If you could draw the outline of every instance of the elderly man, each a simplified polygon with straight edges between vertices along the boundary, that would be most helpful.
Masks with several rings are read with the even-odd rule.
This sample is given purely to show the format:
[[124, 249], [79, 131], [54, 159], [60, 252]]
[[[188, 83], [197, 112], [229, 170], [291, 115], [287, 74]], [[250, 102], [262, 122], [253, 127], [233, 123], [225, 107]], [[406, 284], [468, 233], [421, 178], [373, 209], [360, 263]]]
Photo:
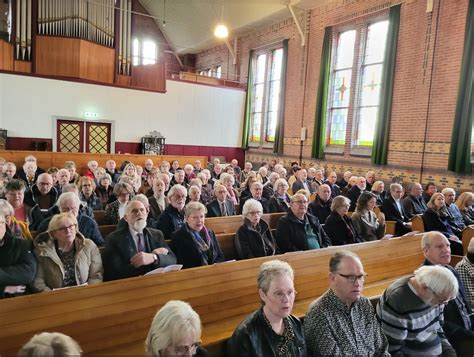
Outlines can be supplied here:
[[349, 211], [353, 212], [354, 211], [359, 197], [362, 192], [366, 191], [366, 178], [361, 176], [357, 178], [356, 184], [352, 187], [350, 189], [347, 194], [347, 198], [349, 198], [351, 202], [350, 204]]
[[[29, 155], [25, 157], [25, 164], [31, 163], [36, 168], [34, 174], [33, 182], [36, 182], [39, 175], [45, 172], [45, 171], [37, 166], [37, 161], [36, 157], [32, 155]], [[21, 168], [20, 168], [16, 174], [17, 178], [22, 180], [28, 183], [28, 176], [23, 167]]]
[[466, 256], [457, 264], [455, 268], [459, 275], [460, 279], [465, 287], [467, 296], [466, 296], [472, 311], [474, 308], [474, 238], [471, 238], [468, 247]]
[[274, 185], [276, 181], [280, 178], [279, 174], [275, 172], [272, 172], [269, 176], [269, 177], [268, 181], [264, 184], [263, 188], [263, 192], [262, 195], [265, 199], [270, 200], [270, 199], [274, 194]]
[[448, 218], [448, 222], [452, 229], [454, 234], [460, 238], [462, 238], [462, 232], [466, 227], [461, 213], [457, 205], [454, 203], [456, 199], [456, 194], [453, 188], [444, 188], [441, 192], [445, 198], [445, 204], [447, 208]]
[[36, 230], [41, 222], [47, 217], [47, 213], [50, 208], [54, 206], [59, 196], [57, 190], [53, 186], [53, 180], [51, 175], [47, 173], [43, 173], [38, 176], [37, 183], [33, 185], [30, 190], [25, 193], [24, 201], [28, 206], [32, 207], [30, 214], [31, 219], [30, 222], [30, 230]]
[[308, 209], [309, 213], [318, 218], [319, 222], [323, 224], [331, 213], [331, 206], [332, 202], [331, 191], [330, 187], [326, 184], [324, 184], [319, 186], [316, 198], [309, 204]]
[[236, 214], [234, 204], [232, 200], [228, 196], [228, 192], [226, 186], [217, 184], [214, 189], [215, 199], [206, 206], [207, 210], [207, 217], [214, 217], [231, 216]]
[[12, 296], [23, 293], [27, 285], [33, 281], [36, 274], [37, 263], [30, 246], [30, 242], [22, 239], [13, 237], [10, 232], [6, 229], [6, 223], [4, 215], [0, 215], [0, 299], [4, 297]]
[[159, 267], [164, 267], [176, 263], [176, 257], [166, 244], [162, 232], [156, 229], [146, 228], [147, 216], [147, 210], [141, 201], [132, 201], [127, 205], [124, 219], [127, 224], [108, 235], [103, 257], [104, 269], [104, 280], [114, 280], [137, 276], [145, 274], [150, 271]]
[[350, 178], [353, 176], [351, 171], [346, 171], [343, 173], [343, 177], [337, 183], [337, 184], [341, 189], [347, 186], [349, 183]]
[[367, 191], [371, 191], [372, 190], [372, 186], [376, 180], [375, 171], [371, 170], [369, 170], [366, 174], [365, 179], [366, 177], [366, 189]]
[[[161, 213], [166, 209], [167, 203], [165, 193], [166, 186], [164, 182], [161, 178], [157, 177], [153, 182], [152, 190], [153, 194], [150, 198], [149, 196], [150, 211], [149, 216], [150, 214], [153, 219], [157, 220]], [[166, 174], [165, 176], [169, 179], [169, 178]]]
[[457, 280], [459, 288], [454, 299], [447, 304], [444, 310], [444, 331], [451, 345], [455, 348], [458, 355], [463, 356], [467, 353], [474, 351], [474, 316], [470, 307], [464, 286], [457, 272], [449, 264], [451, 260], [451, 256], [450, 241], [440, 232], [433, 231], [424, 234], [422, 238], [422, 248], [425, 259], [424, 265], [428, 266], [435, 265], [440, 265], [451, 272]]
[[427, 206], [422, 196], [423, 192], [423, 188], [420, 183], [414, 182], [416, 183], [411, 184], [410, 188], [409, 193], [406, 198], [402, 202], [404, 211], [408, 219], [412, 219], [416, 215], [421, 215], [427, 210]]
[[238, 178], [242, 170], [238, 165], [238, 161], [236, 159], [232, 159], [230, 165], [233, 168], [235, 177], [237, 177]]
[[194, 164], [193, 170], [196, 176], [197, 174], [198, 176], [198, 172], [199, 173], [203, 170], [201, 161], [200, 160], [196, 160]]
[[253, 166], [251, 162], [245, 162], [244, 167], [239, 176], [239, 181], [242, 183], [244, 183], [247, 179], [249, 175], [253, 168]]
[[443, 309], [446, 303], [455, 297], [458, 289], [457, 280], [451, 272], [439, 266], [433, 267], [423, 266], [415, 271], [413, 276], [403, 277], [392, 284], [381, 297], [377, 309], [377, 316], [389, 343], [389, 352], [395, 356], [456, 356], [455, 351], [444, 335], [443, 328]]
[[106, 163], [106, 173], [107, 173], [111, 176], [113, 184], [117, 183], [118, 182], [120, 178], [120, 174], [116, 169], [116, 162], [113, 160], [108, 160]]
[[296, 179], [292, 184], [292, 189], [293, 193], [295, 193], [301, 189], [303, 189], [309, 192], [309, 193], [313, 193], [314, 189], [310, 182], [306, 179], [308, 175], [306, 169], [301, 169], [296, 172]]
[[395, 221], [395, 236], [401, 236], [407, 233], [411, 232], [411, 223], [404, 210], [401, 199], [403, 195], [403, 189], [401, 185], [397, 183], [392, 183], [390, 186], [390, 195], [383, 201], [381, 209], [384, 214], [387, 221]]
[[62, 168], [63, 169], [59, 169], [57, 175], [57, 182], [55, 187], [59, 195], [60, 193], [61, 195], [64, 186], [68, 184], [69, 184], [70, 178], [70, 174], [68, 169]]
[[[56, 204], [59, 208], [60, 213], [68, 212], [74, 215], [77, 219], [79, 232], [83, 234], [87, 238], [91, 239], [99, 247], [103, 245], [104, 241], [98, 227], [96, 221], [92, 218], [80, 212], [81, 202], [76, 192], [64, 192], [59, 197]], [[48, 229], [49, 222], [53, 216], [49, 216], [40, 223], [37, 230], [37, 234], [44, 232]]]
[[150, 173], [154, 166], [152, 159], [146, 159], [144, 163], [144, 169], [143, 174], [145, 177]]
[[329, 186], [331, 190], [331, 198], [341, 195], [341, 191], [342, 192], [340, 188], [337, 184], [337, 175], [335, 171], [331, 171], [328, 176], [326, 182], [325, 180], [325, 184]]
[[304, 250], [317, 249], [327, 247], [331, 245], [330, 239], [322, 228], [317, 218], [312, 215], [307, 213], [308, 205], [308, 200], [304, 194], [298, 193], [291, 197], [290, 204], [290, 209], [287, 214], [280, 218], [277, 224], [276, 235], [277, 244], [280, 249], [281, 253]]
[[15, 179], [17, 178], [16, 173], [17, 169], [15, 164], [12, 162], [6, 162], [3, 167], [3, 174], [9, 179], [7, 180]]
[[170, 185], [173, 186], [177, 184], [184, 186], [186, 189], [190, 186], [185, 182], [185, 173], [183, 169], [181, 168], [177, 168], [174, 173], [173, 177], [171, 180]]
[[171, 239], [172, 233], [181, 227], [184, 223], [184, 209], [187, 196], [187, 189], [183, 186], [179, 184], [175, 184], [170, 190], [167, 197], [168, 197], [169, 204], [158, 218], [157, 226], [156, 228], [162, 231], [164, 235], [165, 239]]
[[263, 197], [263, 187], [262, 183], [258, 182], [254, 182], [250, 187], [250, 191], [251, 195], [247, 197], [243, 198], [241, 196], [240, 203], [240, 212], [242, 212], [243, 206], [248, 199], [252, 198], [258, 201], [262, 204], [263, 209], [263, 213], [268, 213], [270, 212], [268, 200]]
[[305, 339], [307, 343], [308, 353], [311, 356], [319, 355], [342, 356], [390, 356], [387, 350], [388, 343], [374, 314], [372, 305], [368, 298], [362, 296], [363, 285], [366, 275], [359, 257], [354, 253], [342, 250], [335, 253], [331, 258], [329, 264], [329, 290], [311, 304], [309, 310], [306, 314], [304, 322]]

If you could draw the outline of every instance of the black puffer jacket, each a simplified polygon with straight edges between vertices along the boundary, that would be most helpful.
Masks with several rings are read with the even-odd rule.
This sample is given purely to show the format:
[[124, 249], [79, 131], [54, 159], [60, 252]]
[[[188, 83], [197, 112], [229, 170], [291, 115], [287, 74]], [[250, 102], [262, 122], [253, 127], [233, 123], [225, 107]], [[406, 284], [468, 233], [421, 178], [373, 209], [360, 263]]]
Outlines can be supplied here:
[[239, 259], [249, 259], [251, 258], [275, 255], [279, 252], [274, 239], [268, 225], [264, 220], [260, 220], [259, 225], [259, 230], [254, 229], [251, 225], [249, 220], [246, 218], [244, 223], [238, 230], [235, 236], [235, 244], [237, 255]]
[[290, 209], [287, 214], [279, 219], [276, 232], [276, 241], [281, 253], [285, 253], [287, 252], [308, 250], [308, 245], [305, 228], [306, 223], [308, 222], [317, 238], [320, 246], [322, 249], [331, 245], [331, 241], [321, 226], [317, 218], [310, 214], [305, 214], [305, 222], [299, 221]]
[[[275, 356], [279, 356], [277, 349], [279, 337], [267, 324], [264, 319], [262, 307], [250, 315], [243, 321], [239, 325], [228, 342], [227, 349], [227, 356], [243, 356], [248, 357], [252, 356], [259, 357], [263, 356], [268, 357]], [[287, 319], [292, 327], [295, 335], [290, 348], [291, 356], [298, 357], [303, 357], [307, 356], [306, 347], [302, 325], [299, 319], [291, 315]]]

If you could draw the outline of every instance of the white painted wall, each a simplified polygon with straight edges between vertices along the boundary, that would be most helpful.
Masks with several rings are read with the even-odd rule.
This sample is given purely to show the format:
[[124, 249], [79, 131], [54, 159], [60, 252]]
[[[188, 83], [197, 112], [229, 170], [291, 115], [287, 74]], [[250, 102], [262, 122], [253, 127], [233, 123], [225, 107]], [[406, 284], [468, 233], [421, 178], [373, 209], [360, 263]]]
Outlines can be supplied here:
[[241, 143], [245, 100], [245, 92], [236, 90], [171, 81], [167, 81], [167, 90], [165, 94], [47, 79], [0, 73], [0, 127], [8, 130], [8, 136], [15, 137], [54, 138], [53, 116], [82, 118], [86, 111], [99, 113], [101, 119], [114, 122], [115, 132], [115, 141], [124, 142], [139, 142], [141, 137], [154, 130], [160, 131], [166, 138], [166, 143], [170, 144], [239, 147]]

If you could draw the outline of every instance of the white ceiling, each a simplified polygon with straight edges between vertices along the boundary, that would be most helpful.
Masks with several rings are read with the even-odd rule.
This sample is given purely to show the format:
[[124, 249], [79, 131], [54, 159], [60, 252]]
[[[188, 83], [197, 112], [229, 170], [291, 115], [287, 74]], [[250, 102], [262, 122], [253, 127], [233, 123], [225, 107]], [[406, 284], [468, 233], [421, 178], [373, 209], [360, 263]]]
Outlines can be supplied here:
[[[214, 27], [222, 19], [222, 7], [224, 5], [223, 20], [229, 29], [231, 38], [235, 35], [240, 35], [292, 16], [287, 7], [289, 0], [139, 0], [144, 7], [155, 20], [172, 47], [178, 54], [195, 53], [219, 44], [223, 41], [216, 39], [213, 34]], [[297, 15], [301, 10], [315, 7], [332, 0], [292, 0], [291, 3]], [[164, 12], [164, 5], [166, 1], [166, 12]], [[166, 25], [162, 26], [165, 19]]]

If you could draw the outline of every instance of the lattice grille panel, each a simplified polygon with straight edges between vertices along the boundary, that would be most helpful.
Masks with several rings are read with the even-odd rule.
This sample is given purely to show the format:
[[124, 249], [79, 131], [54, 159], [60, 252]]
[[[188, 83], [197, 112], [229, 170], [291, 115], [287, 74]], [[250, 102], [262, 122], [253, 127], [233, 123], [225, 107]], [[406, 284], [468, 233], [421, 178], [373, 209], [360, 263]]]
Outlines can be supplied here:
[[108, 153], [108, 127], [101, 125], [89, 125], [89, 153]]
[[61, 123], [59, 130], [59, 144], [60, 152], [80, 152], [80, 139], [81, 141], [80, 132], [80, 125], [76, 123]]

